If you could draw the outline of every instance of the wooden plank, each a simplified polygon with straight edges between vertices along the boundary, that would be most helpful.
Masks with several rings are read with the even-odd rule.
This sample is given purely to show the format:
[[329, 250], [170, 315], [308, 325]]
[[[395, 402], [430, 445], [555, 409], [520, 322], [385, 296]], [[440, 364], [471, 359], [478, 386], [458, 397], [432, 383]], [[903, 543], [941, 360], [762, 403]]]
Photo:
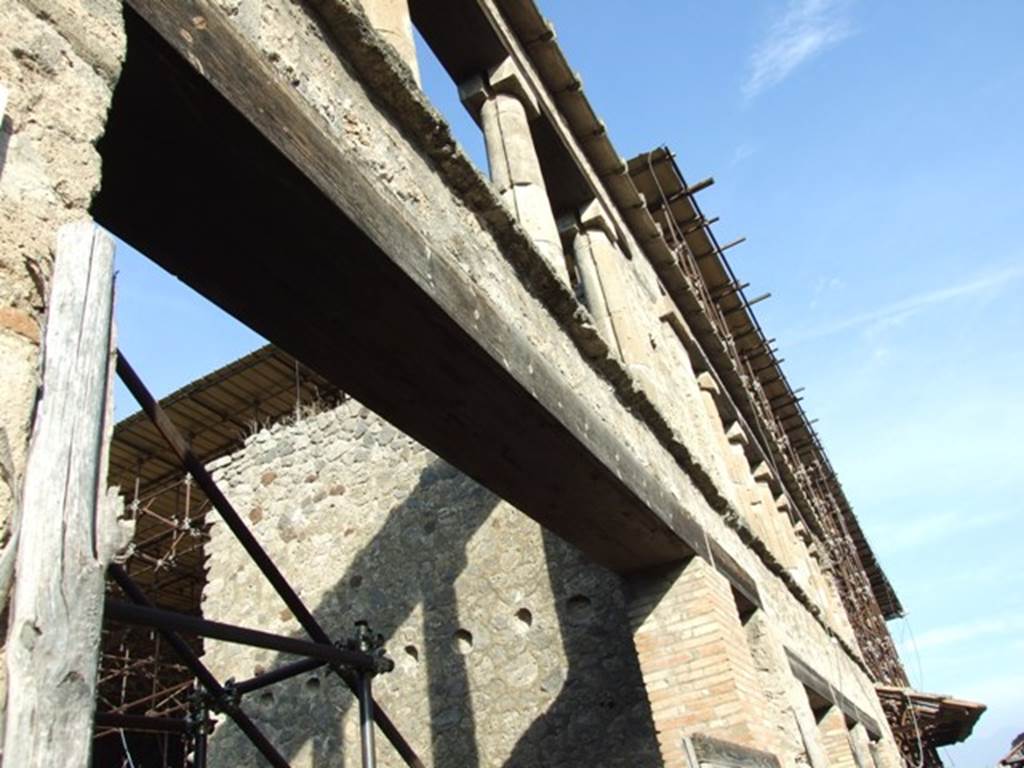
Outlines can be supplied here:
[[[604, 420], [515, 323], [445, 254], [454, 246], [422, 230], [359, 153], [344, 149], [289, 85], [281, 81], [214, 5], [196, 0], [172, 4], [131, 0], [127, 21], [129, 51], [102, 146], [105, 184], [93, 207], [98, 218], [161, 265], [499, 495], [600, 562], [621, 572], [678, 559], [707, 547], [687, 505], [700, 503], [697, 492], [678, 499]], [[511, 255], [480, 249], [464, 258], [481, 263]], [[252, 228], [252, 220], [275, 221], [274, 227]], [[477, 248], [471, 237], [458, 247]], [[296, 239], [295, 232], [316, 234]]]
[[858, 706], [833, 686], [822, 676], [790, 649], [786, 647], [786, 654], [791, 668], [795, 677], [804, 685], [822, 698], [838, 707], [846, 716], [864, 726], [872, 738], [882, 738], [882, 733], [876, 720]]
[[106, 486], [109, 440], [113, 423], [112, 399], [113, 365], [113, 240], [88, 220], [63, 227], [58, 234], [44, 350], [43, 392], [32, 433], [24, 482], [22, 527], [16, 559], [15, 584], [6, 654], [9, 693], [4, 742], [4, 765], [38, 768], [86, 768], [89, 762], [105, 572], [109, 560], [128, 539], [117, 520], [121, 507], [120, 496]]

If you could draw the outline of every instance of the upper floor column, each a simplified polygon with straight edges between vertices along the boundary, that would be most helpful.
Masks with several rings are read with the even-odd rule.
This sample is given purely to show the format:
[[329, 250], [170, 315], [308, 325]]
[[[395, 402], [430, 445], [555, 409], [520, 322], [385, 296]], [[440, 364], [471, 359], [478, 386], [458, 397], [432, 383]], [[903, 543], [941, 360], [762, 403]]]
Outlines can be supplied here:
[[400, 57], [408, 66], [416, 83], [421, 83], [408, 0], [360, 0], [370, 23], [379, 34], [392, 45]]
[[538, 249], [562, 279], [568, 282], [568, 271], [560, 237], [543, 178], [540, 163], [530, 129], [530, 121], [539, 116], [539, 108], [510, 57], [483, 77], [474, 77], [460, 85], [460, 95], [464, 104], [479, 119], [484, 135], [491, 180], [503, 201], [510, 207], [520, 224], [533, 240]]

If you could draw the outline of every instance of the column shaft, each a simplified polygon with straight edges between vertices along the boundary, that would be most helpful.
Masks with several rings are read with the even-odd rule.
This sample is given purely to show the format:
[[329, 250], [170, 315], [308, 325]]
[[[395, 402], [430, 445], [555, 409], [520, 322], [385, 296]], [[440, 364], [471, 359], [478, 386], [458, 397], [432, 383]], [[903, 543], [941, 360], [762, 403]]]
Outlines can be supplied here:
[[858, 768], [852, 748], [844, 714], [833, 704], [819, 720], [819, 728], [830, 768]]
[[586, 303], [600, 334], [615, 355], [622, 356], [621, 347], [610, 316], [605, 288], [594, 257], [593, 250], [592, 230], [579, 228], [576, 232], [573, 242], [574, 252]]
[[728, 580], [702, 559], [696, 556], [683, 567], [665, 574], [632, 577], [631, 586], [633, 593], [629, 610], [639, 662], [664, 762], [668, 768], [686, 766], [682, 745], [683, 736], [702, 733], [762, 750], [770, 739], [759, 719], [766, 707]]
[[518, 96], [505, 93], [490, 94], [481, 106], [480, 115], [492, 181], [498, 193], [510, 208], [523, 228], [531, 237], [538, 248], [558, 274], [568, 282], [568, 275], [560, 237], [544, 183], [539, 160], [533, 142], [525, 106]]
[[411, 19], [407, 0], [362, 0], [362, 5], [371, 24], [379, 34], [393, 46], [401, 59], [408, 65], [417, 84], [421, 83]]

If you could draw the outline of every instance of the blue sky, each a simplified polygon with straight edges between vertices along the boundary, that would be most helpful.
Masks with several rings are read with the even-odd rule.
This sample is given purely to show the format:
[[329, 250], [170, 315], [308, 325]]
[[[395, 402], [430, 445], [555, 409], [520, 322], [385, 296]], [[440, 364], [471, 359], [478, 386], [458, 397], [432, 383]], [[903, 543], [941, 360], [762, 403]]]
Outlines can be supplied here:
[[[1024, 56], [1020, 55], [1024, 2], [858, 2], [843, 0], [581, 2], [577, 0], [540, 0], [573, 67], [581, 72], [590, 99], [623, 157], [668, 143], [691, 180], [713, 174], [717, 183], [699, 198], [706, 214], [722, 216], [716, 231], [722, 243], [745, 234], [749, 242], [729, 252], [734, 268], [756, 294], [770, 289], [774, 297], [756, 308], [769, 335], [777, 337], [792, 385], [806, 387], [805, 402], [876, 551], [908, 610], [908, 621], [890, 624], [915, 687], [989, 703], [972, 740], [945, 752], [958, 768], [992, 766], [1024, 726], [1024, 519], [1021, 507], [1024, 361], [1019, 341], [1024, 327], [1024, 251], [1018, 231], [1024, 223]], [[162, 395], [261, 343], [257, 337], [184, 291], [152, 266], [122, 248], [118, 306], [122, 347]], [[425, 89], [448, 116], [470, 154], [482, 159], [480, 136], [457, 103], [454, 87], [428, 58], [423, 59]], [[133, 410], [119, 397], [119, 414]]]

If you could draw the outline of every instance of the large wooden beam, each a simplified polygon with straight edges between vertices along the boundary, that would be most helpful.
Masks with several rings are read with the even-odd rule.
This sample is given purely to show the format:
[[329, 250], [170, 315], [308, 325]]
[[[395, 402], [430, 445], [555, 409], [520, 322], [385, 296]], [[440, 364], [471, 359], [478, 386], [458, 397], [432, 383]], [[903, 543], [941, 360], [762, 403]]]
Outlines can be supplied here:
[[[559, 370], [445, 252], [453, 246], [430, 233], [389, 192], [387, 182], [357, 150], [343, 148], [287, 82], [281, 80], [211, 3], [129, 0], [127, 58], [101, 149], [104, 159], [103, 188], [93, 208], [98, 219], [183, 280], [507, 500], [605, 565], [627, 571], [676, 560], [695, 551], [707, 555], [707, 541], [687, 510], [612, 426], [602, 420]], [[478, 265], [504, 258], [499, 252], [480, 250], [461, 255]], [[472, 252], [480, 241], [465, 237], [460, 246]]]
[[119, 547], [128, 540], [118, 522], [121, 498], [106, 485], [109, 440], [112, 431], [113, 245], [111, 238], [88, 221], [62, 227], [58, 236], [46, 331], [42, 392], [27, 460], [6, 657], [8, 688], [3, 765], [31, 768], [86, 768], [89, 763], [106, 567]]

